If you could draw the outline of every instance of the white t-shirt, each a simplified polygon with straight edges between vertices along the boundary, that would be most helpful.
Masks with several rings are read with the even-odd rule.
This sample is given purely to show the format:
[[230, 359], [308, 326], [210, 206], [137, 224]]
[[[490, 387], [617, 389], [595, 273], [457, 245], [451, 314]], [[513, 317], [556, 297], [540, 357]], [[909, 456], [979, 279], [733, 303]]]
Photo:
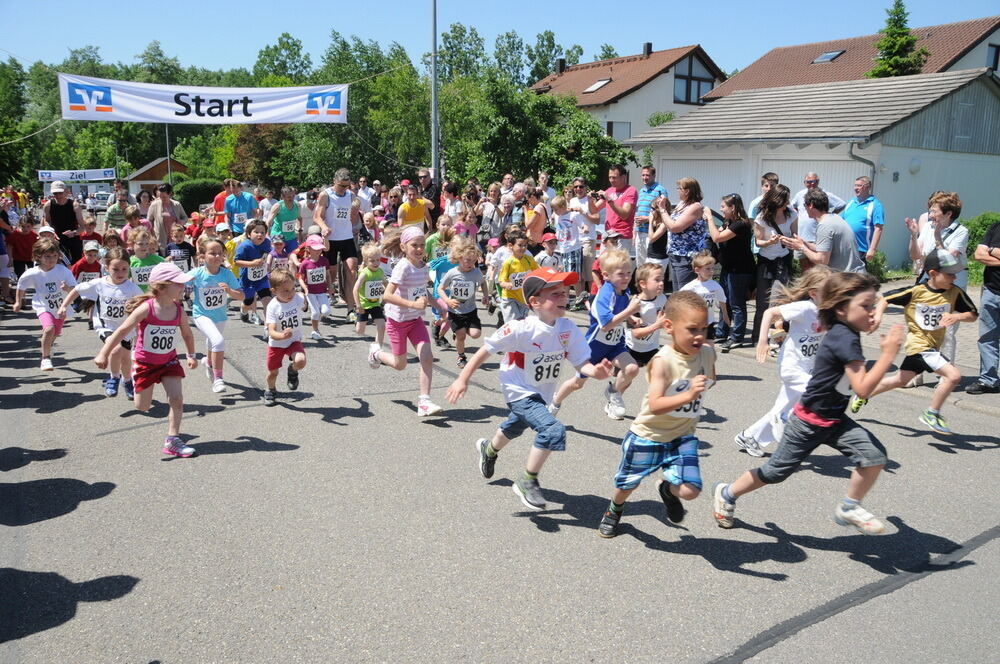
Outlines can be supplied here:
[[803, 300], [779, 306], [779, 313], [788, 324], [789, 330], [779, 353], [779, 374], [784, 382], [802, 382], [802, 390], [812, 374], [815, 357], [826, 331], [822, 329], [818, 319], [817, 307], [812, 300]]
[[562, 359], [567, 359], [573, 367], [580, 367], [589, 361], [590, 349], [582, 332], [575, 323], [565, 318], [558, 318], [550, 327], [532, 313], [527, 318], [508, 322], [483, 342], [483, 347], [491, 353], [507, 353], [502, 361], [499, 376], [504, 399], [508, 404], [538, 393], [547, 404], [551, 402], [557, 385], [573, 374], [571, 369], [564, 371]]
[[493, 253], [489, 264], [494, 268], [494, 276], [498, 278], [499, 274], [504, 262], [513, 255], [511, 249], [506, 246], [501, 246]]
[[266, 219], [271, 208], [274, 205], [279, 201], [273, 198], [265, 198], [260, 201], [258, 205], [261, 211], [263, 219]]
[[353, 193], [347, 189], [342, 196], [337, 196], [335, 190], [331, 187], [326, 190], [328, 201], [324, 220], [330, 231], [328, 238], [331, 241], [337, 241], [353, 239], [352, 214]]
[[709, 324], [714, 324], [718, 322], [719, 318], [719, 303], [726, 303], [727, 301], [724, 291], [719, 283], [712, 279], [702, 282], [698, 278], [683, 286], [682, 291], [692, 291], [696, 293], [704, 299], [708, 305], [709, 320]]
[[465, 206], [463, 202], [460, 198], [456, 198], [445, 203], [444, 213], [452, 218], [452, 220], [456, 222], [459, 220], [459, 216], [465, 211]]
[[560, 258], [554, 254], [550, 255], [543, 249], [534, 256], [536, 263], [541, 267], [551, 267], [558, 268], [561, 263]]
[[[811, 243], [816, 243], [816, 232], [818, 224], [817, 220], [811, 219], [807, 214], [804, 201], [804, 197], [809, 190], [804, 188], [797, 192], [791, 202], [791, 206], [798, 214], [798, 233], [801, 238]], [[846, 206], [846, 202], [830, 192], [820, 189], [827, 194], [829, 203], [829, 211], [833, 211]]]
[[[428, 286], [429, 269], [426, 264], [420, 267], [414, 266], [409, 259], [402, 259], [393, 269], [388, 282], [397, 286], [396, 294], [407, 300], [415, 300], [421, 297], [430, 297]], [[402, 322], [422, 318], [423, 311], [386, 302], [383, 307], [386, 317], [397, 322]]]
[[[758, 248], [759, 255], [770, 260], [774, 260], [782, 257], [788, 254], [789, 250], [779, 242], [774, 244]], [[791, 237], [791, 226], [796, 217], [791, 208], [786, 208], [786, 217], [783, 223], [777, 224], [783, 235], [787, 237]], [[767, 222], [760, 215], [755, 219], [754, 223], [764, 229], [764, 239], [769, 240], [777, 234], [771, 224]]]
[[[93, 316], [94, 330], [99, 333], [106, 332], [111, 332], [118, 328], [127, 317], [125, 310], [125, 305], [130, 298], [142, 295], [142, 291], [135, 283], [128, 279], [120, 284], [113, 284], [107, 277], [78, 284], [76, 288], [78, 294], [85, 299], [94, 301]], [[125, 338], [130, 340], [134, 335], [134, 331]]]
[[[662, 293], [652, 300], [640, 299], [639, 317], [642, 321], [641, 327], [646, 327], [655, 322], [658, 314], [663, 308], [667, 299]], [[646, 352], [657, 349], [659, 346], [660, 328], [646, 337], [641, 339], [633, 336], [631, 328], [626, 328], [626, 346], [630, 349], [640, 352]]]
[[61, 305], [64, 298], [62, 287], [63, 283], [70, 288], [77, 286], [77, 281], [70, 270], [63, 265], [58, 264], [46, 273], [38, 266], [30, 268], [24, 272], [17, 282], [17, 289], [26, 291], [33, 289], [31, 304], [36, 316], [47, 312], [54, 316]]
[[300, 342], [302, 338], [301, 310], [304, 300], [301, 294], [296, 293], [288, 303], [282, 302], [276, 297], [272, 298], [267, 307], [265, 317], [265, 324], [275, 324], [275, 330], [279, 332], [289, 329], [293, 332], [291, 338], [280, 340], [273, 339], [268, 334], [268, 346], [287, 349], [293, 342]]
[[585, 220], [582, 214], [575, 212], [568, 212], [557, 217], [555, 221], [555, 227], [558, 244], [558, 251], [563, 254], [573, 252], [581, 247], [581, 232], [584, 227]]
[[[579, 217], [580, 241], [583, 243], [590, 243], [594, 242], [596, 235], [595, 230], [596, 224], [590, 221], [584, 213], [576, 212]], [[589, 213], [589, 196], [575, 197], [571, 199], [569, 207], [580, 206], [584, 211]]]

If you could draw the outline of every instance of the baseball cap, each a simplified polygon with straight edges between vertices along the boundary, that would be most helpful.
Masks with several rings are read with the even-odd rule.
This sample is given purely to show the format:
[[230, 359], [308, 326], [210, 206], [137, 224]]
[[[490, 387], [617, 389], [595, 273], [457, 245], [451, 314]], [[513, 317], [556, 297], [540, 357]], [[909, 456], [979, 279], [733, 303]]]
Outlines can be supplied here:
[[67, 188], [64, 182], [59, 180], [51, 182], [50, 191], [53, 193], [58, 193], [65, 192]]
[[541, 242], [546, 242], [554, 240], [557, 240], [557, 236], [553, 233], [545, 233], [541, 238]]
[[924, 269], [927, 271], [933, 270], [940, 272], [951, 274], [957, 274], [966, 269], [965, 261], [955, 257], [951, 252], [944, 249], [934, 249], [924, 257]]
[[91, 251], [100, 251], [100, 244], [94, 240], [90, 240], [85, 243], [83, 247], [84, 252]]
[[605, 239], [617, 238], [621, 238], [622, 234], [618, 231], [614, 230], [607, 230], [605, 234]]
[[499, 239], [495, 237], [488, 239], [487, 244], [489, 246], [495, 247], [499, 246]]
[[307, 233], [308, 236], [317, 235], [317, 236], [321, 235], [321, 230], [319, 226], [315, 224], [308, 226]]
[[407, 187], [411, 184], [410, 180], [406, 179], [400, 181], [400, 186], [403, 187]]
[[229, 224], [225, 222], [216, 224], [216, 231], [218, 232], [227, 231], [231, 231], [231, 228]]
[[310, 234], [303, 243], [303, 245], [312, 249], [322, 251], [325, 247], [324, 242], [320, 235], [316, 234]]
[[149, 275], [149, 282], [170, 282], [180, 284], [186, 283], [194, 278], [181, 270], [170, 261], [165, 261], [154, 266]]
[[537, 294], [545, 288], [550, 286], [559, 285], [573, 285], [579, 281], [579, 274], [575, 272], [560, 272], [550, 267], [548, 268], [538, 268], [526, 275], [522, 284], [522, 292], [525, 299]]
[[211, 227], [215, 227], [217, 226], [216, 222], [213, 217], [209, 216], [210, 217], [206, 217], [202, 225], [204, 228]]
[[48, 232], [53, 234], [57, 234], [54, 228], [46, 225], [47, 226], [42, 226], [38, 228], [38, 232], [39, 236], [41, 233]]
[[280, 243], [284, 244], [285, 240], [284, 236], [280, 234], [278, 234], [270, 236], [270, 241], [273, 243]]

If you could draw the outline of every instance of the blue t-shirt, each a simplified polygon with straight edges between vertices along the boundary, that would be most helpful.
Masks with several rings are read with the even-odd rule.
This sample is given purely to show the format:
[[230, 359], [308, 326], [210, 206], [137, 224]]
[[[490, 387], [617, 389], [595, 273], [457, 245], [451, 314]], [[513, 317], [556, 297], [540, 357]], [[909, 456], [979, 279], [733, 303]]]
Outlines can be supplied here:
[[[639, 189], [636, 208], [636, 216], [648, 217], [651, 211], [651, 207], [654, 201], [660, 196], [667, 196], [666, 192], [662, 186], [657, 181], [648, 186], [644, 186]], [[638, 232], [648, 232], [649, 225], [648, 221], [642, 222], [637, 221], [635, 227]]]
[[609, 330], [603, 332], [601, 328], [608, 324], [615, 316], [626, 309], [630, 301], [630, 296], [627, 292], [619, 294], [611, 283], [607, 281], [600, 288], [590, 309], [590, 321], [586, 337], [589, 344], [598, 343], [609, 346], [621, 345], [624, 349], [625, 339], [625, 326], [624, 322]]
[[222, 266], [216, 274], [212, 275], [204, 265], [187, 272], [193, 277], [192, 282], [194, 293], [192, 311], [194, 317], [204, 316], [215, 322], [223, 322], [227, 317], [229, 295], [225, 290], [218, 286], [219, 283], [224, 283], [234, 290], [240, 290], [240, 285], [231, 271]]
[[225, 211], [230, 223], [234, 236], [242, 234], [247, 220], [253, 217], [253, 211], [258, 208], [258, 204], [253, 195], [247, 192], [240, 192], [240, 194], [230, 194], [225, 201]]
[[859, 201], [857, 197], [852, 198], [840, 215], [851, 227], [855, 235], [856, 244], [858, 252], [867, 252], [874, 234], [875, 226], [884, 226], [884, 209], [880, 201], [870, 196], [863, 201]]
[[[269, 254], [272, 249], [270, 240], [265, 238], [261, 245], [256, 245], [250, 240], [244, 240], [237, 248], [233, 259], [243, 261], [253, 261]], [[263, 265], [254, 268], [240, 267], [240, 282], [245, 286], [255, 285], [257, 289], [269, 288], [269, 282], [266, 261]]]
[[429, 262], [428, 266], [433, 278], [433, 284], [432, 295], [435, 299], [439, 297], [439, 293], [438, 289], [441, 281], [446, 273], [458, 265], [449, 261], [448, 256], [441, 256]]

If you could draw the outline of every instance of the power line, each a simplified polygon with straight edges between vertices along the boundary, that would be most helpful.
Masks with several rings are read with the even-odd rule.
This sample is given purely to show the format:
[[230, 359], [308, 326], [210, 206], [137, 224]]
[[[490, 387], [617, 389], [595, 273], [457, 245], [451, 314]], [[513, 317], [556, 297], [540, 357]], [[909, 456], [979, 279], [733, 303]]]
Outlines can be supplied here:
[[63, 118], [59, 118], [47, 126], [32, 133], [22, 137], [9, 141], [0, 144], [0, 146], [5, 146], [11, 144], [16, 143], [36, 135], [46, 130], [63, 121]]

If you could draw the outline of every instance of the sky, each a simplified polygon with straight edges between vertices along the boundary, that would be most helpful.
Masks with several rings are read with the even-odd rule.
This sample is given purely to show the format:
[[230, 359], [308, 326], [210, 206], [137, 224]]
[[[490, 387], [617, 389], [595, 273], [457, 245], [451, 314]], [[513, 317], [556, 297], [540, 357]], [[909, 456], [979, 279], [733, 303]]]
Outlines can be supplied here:
[[[4, 60], [12, 51], [21, 61], [55, 63], [67, 57], [70, 48], [97, 45], [105, 62], [133, 62], [151, 41], [158, 40], [167, 55], [177, 57], [183, 66], [195, 65], [209, 69], [252, 68], [259, 50], [285, 31], [300, 39], [316, 65], [327, 47], [331, 30], [387, 44], [396, 41], [404, 47], [415, 62], [430, 49], [432, 0], [377, 0], [373, 2], [326, 2], [314, 0], [242, 0], [238, 2], [176, 0], [148, 5], [105, 0], [0, 0], [6, 25], [0, 53]], [[608, 17], [613, 3], [585, 1], [437, 0], [438, 34], [456, 21], [477, 28], [491, 55], [496, 35], [514, 29], [531, 45], [537, 34], [549, 28], [564, 47], [577, 43], [584, 48], [583, 63], [595, 59], [602, 43], [611, 44], [621, 56], [640, 53], [644, 42], [652, 42], [654, 51], [699, 43], [724, 72], [743, 68], [774, 47], [869, 34], [881, 29], [890, 0], [840, 0], [830, 3], [772, 1], [763, 3], [730, 0], [629, 3], [621, 14]], [[908, 0], [911, 28], [960, 21], [1000, 13], [997, 0]]]

